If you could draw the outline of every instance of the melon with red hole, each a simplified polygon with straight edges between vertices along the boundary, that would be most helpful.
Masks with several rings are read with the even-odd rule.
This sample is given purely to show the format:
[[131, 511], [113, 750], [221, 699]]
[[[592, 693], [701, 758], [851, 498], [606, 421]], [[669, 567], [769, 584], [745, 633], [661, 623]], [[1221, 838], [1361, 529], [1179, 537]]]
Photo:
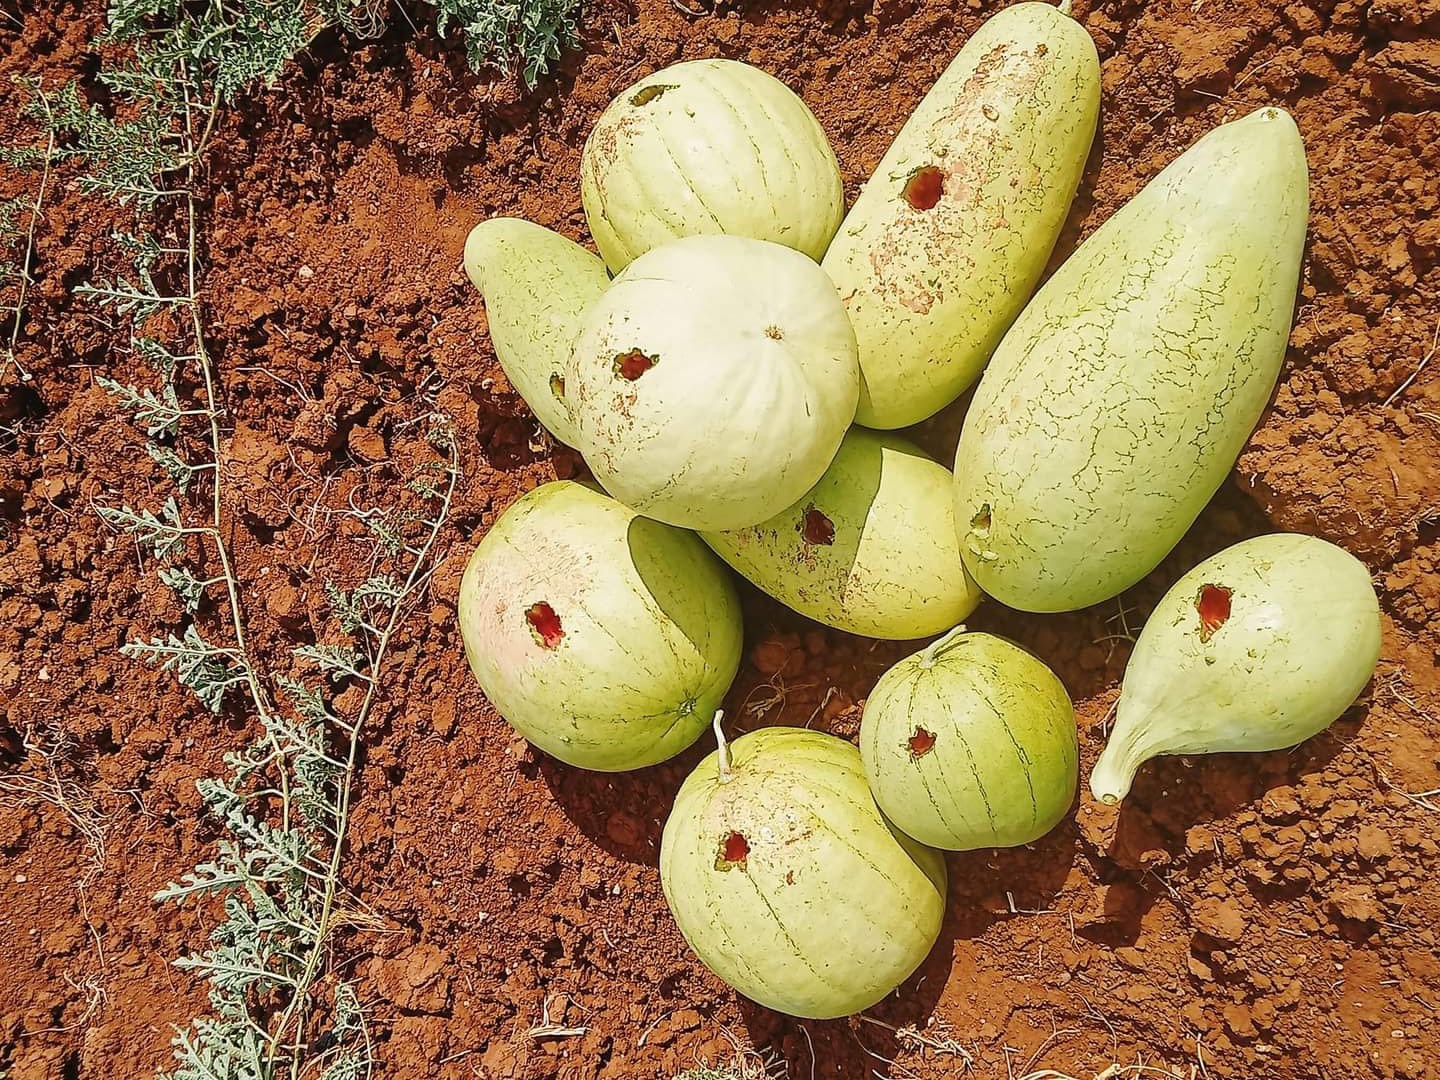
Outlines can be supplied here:
[[1224, 481], [1268, 402], [1282, 364], [1296, 297], [1308, 207], [1306, 154], [1295, 122], [1281, 109], [1268, 107], [1212, 130], [1182, 154], [1094, 232], [1048, 280], [1006, 335], [979, 384], [966, 415], [955, 462], [957, 519], [966, 566], [984, 591], [1009, 606], [1036, 612], [1070, 610], [1102, 602], [1137, 582], [1162, 561]]
[[968, 617], [982, 598], [960, 559], [954, 524], [950, 472], [906, 440], [856, 427], [848, 432], [833, 462], [815, 486], [776, 516], [749, 528], [701, 534], [703, 539], [737, 572], [793, 609], [817, 621], [855, 634], [894, 639], [918, 638], [941, 632]]
[[510, 506], [483, 537], [463, 573], [458, 602], [459, 621], [469, 666], [494, 707], [519, 733], [541, 749], [568, 764], [603, 771], [634, 769], [664, 760], [689, 746], [709, 723], [738, 669], [742, 632], [740, 610], [730, 577], [718, 559], [693, 534], [640, 516], [600, 492], [571, 481], [557, 481], [535, 489]]
[[1004, 638], [959, 627], [919, 652], [897, 663], [880, 678], [867, 700], [862, 717], [860, 747], [870, 785], [882, 810], [896, 826], [923, 843], [953, 851], [1027, 844], [1048, 833], [1070, 810], [1078, 785], [1077, 728], [1070, 699], [1061, 681], [1042, 661]]
[[816, 263], [791, 249], [765, 241], [729, 236], [696, 236], [658, 247], [629, 265], [590, 311], [572, 356], [572, 410], [581, 449], [598, 480], [610, 494], [646, 516], [694, 529], [725, 530], [753, 525], [779, 512], [814, 486], [831, 462], [854, 415], [859, 379], [853, 332], [831, 283]]
[[1129, 792], [1135, 772], [1144, 762], [1159, 755], [1265, 751], [1291, 747], [1327, 728], [1358, 698], [1375, 670], [1381, 646], [1381, 613], [1368, 569], [1346, 551], [1317, 537], [1282, 533], [1260, 536], [1226, 548], [1182, 576], [1159, 601], [1140, 633], [1129, 661], [1109, 740], [1090, 777], [1091, 791], [1102, 802], [1117, 803]]
[[837, 161], [821, 127], [801, 99], [776, 78], [744, 62], [715, 58], [682, 62], [649, 74], [620, 93], [601, 115], [585, 144], [581, 162], [581, 197], [591, 232], [609, 267], [617, 273], [646, 251], [683, 236], [714, 234], [745, 236], [780, 243], [819, 260], [845, 212], [843, 190]]
[[945, 867], [940, 855], [894, 830], [881, 815], [867, 787], [859, 753], [850, 743], [824, 733], [789, 727], [760, 729], [730, 744], [728, 773], [715, 752], [701, 762], [681, 787], [661, 838], [660, 869], [664, 894], [686, 941], [711, 970], [742, 994], [770, 1008], [799, 1017], [832, 1018], [853, 1014], [878, 1002], [915, 971], [937, 940], [945, 907]]
[[571, 351], [586, 312], [610, 284], [604, 263], [595, 254], [556, 232], [521, 219], [492, 218], [475, 226], [468, 235], [463, 261], [470, 280], [483, 296], [491, 340], [506, 377], [546, 428], [559, 440], [574, 446], [576, 441], [567, 401], [567, 371]]
[[1095, 44], [1075, 20], [1048, 3], [1020, 3], [999, 12], [976, 32], [911, 115], [859, 195], [822, 262], [844, 297], [859, 343], [863, 382], [857, 422], [871, 427], [896, 428], [916, 423], [945, 406], [971, 385], [1038, 282], [1063, 225], [1089, 153], [1098, 115], [1100, 74]]

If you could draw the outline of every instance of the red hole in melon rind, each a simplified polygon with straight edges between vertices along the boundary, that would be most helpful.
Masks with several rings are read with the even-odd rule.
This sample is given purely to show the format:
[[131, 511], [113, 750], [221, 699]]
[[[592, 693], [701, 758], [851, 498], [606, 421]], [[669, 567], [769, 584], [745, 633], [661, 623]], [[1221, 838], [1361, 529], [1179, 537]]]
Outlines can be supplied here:
[[833, 522], [821, 511], [813, 505], [806, 509], [801, 526], [802, 537], [807, 544], [828, 546], [833, 544], [835, 537], [835, 528]]
[[917, 726], [913, 735], [906, 741], [912, 757], [918, 758], [930, 752], [934, 747], [936, 740], [936, 735], [926, 730], [922, 727]]
[[637, 380], [657, 363], [658, 358], [649, 356], [636, 349], [617, 355], [613, 361], [613, 372], [629, 381]]
[[938, 203], [943, 192], [944, 175], [940, 168], [932, 165], [921, 167], [912, 172], [907, 180], [902, 194], [911, 207], [922, 211], [931, 209]]
[[725, 836], [721, 842], [720, 859], [724, 864], [735, 865], [744, 863], [749, 853], [749, 843], [741, 833], [733, 831]]
[[526, 610], [526, 619], [539, 642], [546, 649], [556, 649], [564, 635], [560, 618], [551, 605], [541, 600]]
[[1200, 637], [1202, 642], [1207, 640], [1230, 618], [1232, 589], [1217, 585], [1207, 584], [1201, 588], [1196, 600], [1196, 608], [1200, 618]]

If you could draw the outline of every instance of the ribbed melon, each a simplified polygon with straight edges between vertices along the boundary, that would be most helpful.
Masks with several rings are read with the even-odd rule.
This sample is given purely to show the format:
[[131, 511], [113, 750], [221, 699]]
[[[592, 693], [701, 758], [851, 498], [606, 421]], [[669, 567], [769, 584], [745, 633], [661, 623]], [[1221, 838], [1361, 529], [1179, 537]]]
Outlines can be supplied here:
[[719, 752], [705, 758], [682, 786], [661, 837], [660, 872], [665, 896], [684, 936], [701, 960], [732, 987], [765, 1006], [800, 1017], [831, 1018], [858, 1012], [889, 994], [922, 962], [938, 936], [945, 906], [945, 869], [941, 856], [893, 830], [880, 814], [867, 786], [858, 751], [842, 739], [801, 728], [767, 728], [745, 735], [730, 745], [728, 772], [722, 772]]
[[592, 234], [609, 267], [617, 273], [646, 251], [683, 236], [721, 234], [748, 237], [785, 245], [819, 260], [843, 216], [844, 200], [838, 164], [821, 127], [799, 97], [776, 78], [748, 64], [717, 58], [680, 62], [641, 79], [618, 95], [598, 120], [585, 144], [581, 162], [582, 200]]
[[1077, 730], [1071, 703], [1063, 685], [1043, 662], [1004, 638], [959, 628], [890, 668], [877, 682], [864, 707], [860, 743], [866, 772], [879, 805], [894, 824], [921, 842], [951, 850], [1020, 845], [1037, 839], [1052, 829], [1070, 809], [1078, 784]]
[[738, 670], [742, 632], [740, 608], [727, 571], [693, 534], [644, 518], [584, 484], [560, 481], [540, 486], [510, 506], [485, 535], [466, 566], [458, 597], [459, 621], [470, 667], [492, 704], [517, 731], [541, 749], [570, 764], [603, 771], [634, 769], [661, 761], [689, 746], [706, 726]]

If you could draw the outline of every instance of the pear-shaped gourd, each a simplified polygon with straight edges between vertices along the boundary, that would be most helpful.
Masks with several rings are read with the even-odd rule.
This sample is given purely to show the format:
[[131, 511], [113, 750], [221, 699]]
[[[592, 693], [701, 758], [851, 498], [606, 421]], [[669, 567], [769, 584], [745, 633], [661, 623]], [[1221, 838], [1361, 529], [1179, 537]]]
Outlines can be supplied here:
[[831, 462], [855, 411], [859, 379], [853, 332], [831, 283], [816, 262], [786, 247], [764, 241], [731, 236], [695, 236], [654, 249], [630, 265], [593, 307], [574, 350], [570, 399], [582, 450], [597, 478], [611, 495], [646, 516], [689, 528], [719, 530], [749, 526], [773, 516], [813, 486]]
[[1095, 46], [1082, 26], [1051, 3], [1026, 2], [1003, 9], [975, 33], [912, 114], [854, 203], [822, 262], [836, 282], [856, 330], [864, 382], [856, 422], [872, 427], [897, 428], [918, 422], [950, 402], [971, 385], [1038, 282], [1075, 194], [1095, 131], [1100, 95], [1100, 70]]
[[603, 771], [627, 770], [657, 763], [688, 747], [705, 728], [739, 668], [742, 632], [739, 604], [725, 568], [694, 535], [639, 516], [603, 494], [581, 484], [561, 480], [541, 486], [511, 505], [487, 532], [465, 568], [458, 601], [460, 627], [471, 669], [496, 710], [526, 739], [568, 764]]
[[1007, 333], [986, 370], [967, 413], [955, 464], [958, 523], [966, 566], [984, 591], [1007, 605], [1029, 611], [1067, 610], [1099, 603], [1140, 580], [1170, 551], [1223, 481], [1260, 416], [1277, 378], [1292, 317], [1306, 222], [1307, 176], [1303, 146], [1293, 120], [1281, 109], [1265, 108], [1209, 132], [1110, 218], [1049, 279]]
[[857, 1012], [884, 998], [920, 965], [938, 936], [945, 906], [945, 867], [939, 854], [894, 831], [881, 816], [867, 787], [859, 755], [852, 745], [833, 736], [799, 728], [766, 728], [746, 735], [702, 761], [681, 787], [661, 837], [660, 870], [664, 894], [686, 940], [709, 969], [741, 993], [770, 1008], [805, 1018], [834, 1018]]
[[742, 62], [716, 58], [681, 62], [647, 76], [622, 92], [605, 110], [586, 141], [581, 160], [582, 200], [592, 235], [610, 268], [617, 273], [649, 249], [684, 236], [714, 234], [743, 236], [780, 243], [819, 260], [844, 212], [843, 188], [836, 158], [821, 127], [799, 97], [773, 76]]
[[958, 627], [926, 648], [896, 664], [881, 677], [865, 704], [859, 742], [871, 788], [882, 810], [894, 824], [922, 843], [951, 850], [1020, 845], [1036, 840], [1052, 829], [1071, 808], [1078, 783], [1077, 731], [1071, 703], [1062, 683], [1044, 663], [1008, 640]]
[[510, 382], [545, 427], [563, 443], [577, 444], [566, 398], [569, 357], [587, 311], [610, 283], [603, 261], [585, 248], [553, 231], [524, 220], [501, 217], [479, 223], [468, 234], [463, 261], [470, 280], [484, 297], [489, 330], [500, 364]]
[[895, 436], [852, 427], [823, 477], [803, 496], [773, 518], [742, 530], [702, 533], [702, 538], [734, 569], [769, 594], [812, 619], [852, 633], [890, 639], [919, 638], [943, 631], [968, 616], [983, 598], [964, 568], [956, 542], [950, 472], [910, 443]]
[[1348, 552], [1316, 537], [1283, 533], [1260, 536], [1227, 548], [1184, 575], [1162, 598], [1141, 631], [1129, 661], [1109, 740], [1089, 779], [1092, 793], [1102, 802], [1117, 803], [1129, 792], [1135, 772], [1146, 760], [1161, 755], [1275, 750], [1295, 745], [1326, 728], [1354, 702], [1374, 673], [1381, 644], [1380, 610], [1368, 570]]

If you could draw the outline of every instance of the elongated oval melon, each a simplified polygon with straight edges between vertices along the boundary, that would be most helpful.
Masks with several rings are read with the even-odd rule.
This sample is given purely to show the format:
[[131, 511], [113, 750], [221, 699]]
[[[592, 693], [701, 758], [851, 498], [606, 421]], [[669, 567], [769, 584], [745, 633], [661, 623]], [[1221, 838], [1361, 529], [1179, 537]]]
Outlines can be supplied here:
[[1064, 222], [1092, 142], [1099, 106], [1099, 65], [1094, 43], [1077, 21], [1048, 3], [1026, 2], [1005, 9], [981, 26], [911, 115], [850, 210], [822, 262], [845, 300], [859, 343], [863, 380], [857, 422], [871, 427], [896, 428], [916, 423], [945, 406], [971, 385], [1037, 283]]
[[1283, 109], [1265, 108], [1209, 132], [1103, 224], [1047, 282], [1006, 335], [980, 382], [965, 421], [956, 457], [957, 524], [966, 565], [983, 590], [1009, 606], [1031, 611], [1071, 610], [1106, 600], [1141, 579], [1170, 551], [1223, 481], [1266, 405], [1281, 366], [1296, 294], [1308, 203], [1306, 162], [1299, 131]]
[[839, 165], [822, 129], [802, 100], [776, 78], [745, 63], [718, 58], [683, 62], [646, 76], [617, 96], [600, 117], [585, 144], [581, 161], [582, 201], [597, 247], [616, 274], [649, 249], [685, 236], [719, 233], [782, 243], [819, 261], [845, 212]]
[[718, 752], [706, 757], [682, 785], [663, 831], [660, 856], [661, 881], [666, 899], [686, 940], [710, 969], [740, 992], [767, 1007], [805, 1018], [840, 1018], [873, 1005], [908, 977], [928, 954], [938, 935], [945, 907], [945, 866], [939, 854], [896, 832], [882, 817], [867, 786], [858, 750], [834, 736], [797, 728], [767, 728], [745, 735], [732, 744], [725, 773]]
[[1293, 746], [1325, 729], [1355, 701], [1373, 675], [1381, 649], [1381, 617], [1368, 568], [1342, 549], [1314, 536], [1281, 533], [1259, 536], [1228, 547], [1182, 576], [1158, 603], [1141, 632], [1128, 663], [1109, 741], [1091, 774], [1090, 785], [1095, 797], [1112, 805], [1127, 795], [1136, 770], [1146, 761], [1158, 755], [1266, 751]]
[[586, 312], [608, 287], [609, 279], [602, 259], [554, 231], [521, 219], [492, 218], [473, 227], [467, 238], [463, 262], [470, 280], [484, 297], [489, 330], [498, 359], [509, 381], [548, 430], [563, 442], [575, 446], [577, 441], [566, 398], [569, 357]]
[[1078, 783], [1077, 729], [1069, 696], [1058, 677], [1040, 660], [1006, 639], [958, 628], [882, 674], [865, 705], [859, 743], [869, 783], [882, 810], [895, 825], [920, 842], [951, 850], [1020, 845], [1034, 841], [1052, 829], [1070, 809]]
[[688, 747], [708, 724], [738, 669], [742, 632], [739, 603], [725, 568], [693, 534], [638, 516], [609, 497], [582, 484], [560, 480], [535, 489], [510, 506], [480, 541], [463, 574], [458, 603], [460, 627], [470, 668], [493, 705], [516, 730], [541, 749], [567, 763], [601, 771], [627, 770], [659, 762]]
[[702, 538], [734, 569], [775, 598], [812, 619], [852, 633], [891, 639], [917, 638], [940, 632], [968, 617], [982, 597], [964, 569], [956, 540], [950, 472], [910, 443], [893, 435], [851, 428], [832, 463], [816, 485], [784, 511], [757, 525], [732, 531], [702, 533]]

